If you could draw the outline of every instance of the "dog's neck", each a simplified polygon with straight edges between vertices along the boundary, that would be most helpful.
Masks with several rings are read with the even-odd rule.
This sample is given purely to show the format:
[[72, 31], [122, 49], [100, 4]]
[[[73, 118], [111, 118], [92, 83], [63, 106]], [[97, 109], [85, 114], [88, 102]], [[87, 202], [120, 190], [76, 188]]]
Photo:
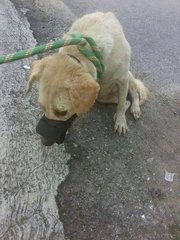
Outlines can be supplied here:
[[67, 54], [68, 56], [72, 58], [78, 63], [82, 65], [79, 59], [73, 55], [71, 54]]
[[70, 57], [74, 59], [74, 61], [76, 61], [80, 64], [81, 64], [85, 72], [87, 72], [92, 76], [94, 80], [97, 80], [97, 72], [96, 68], [92, 62], [88, 59], [78, 50], [77, 46], [67, 46], [69, 47], [65, 47], [61, 48], [60, 52], [62, 51], [64, 52]]

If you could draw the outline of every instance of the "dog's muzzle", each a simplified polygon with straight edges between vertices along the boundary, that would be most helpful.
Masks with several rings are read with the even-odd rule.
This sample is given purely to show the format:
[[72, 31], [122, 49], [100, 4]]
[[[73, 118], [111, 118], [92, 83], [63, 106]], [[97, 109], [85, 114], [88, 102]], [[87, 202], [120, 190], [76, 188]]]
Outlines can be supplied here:
[[42, 144], [46, 146], [50, 146], [54, 143], [61, 144], [63, 143], [68, 129], [77, 116], [78, 115], [73, 115], [72, 117], [65, 121], [55, 120], [48, 119], [44, 114], [43, 116], [40, 120], [36, 128], [36, 132], [41, 135]]

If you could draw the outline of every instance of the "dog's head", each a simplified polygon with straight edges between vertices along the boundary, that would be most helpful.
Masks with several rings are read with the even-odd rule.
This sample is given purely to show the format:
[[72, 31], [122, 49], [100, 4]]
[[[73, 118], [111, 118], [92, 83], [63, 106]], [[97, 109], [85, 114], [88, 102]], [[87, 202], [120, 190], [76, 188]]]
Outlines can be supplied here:
[[[32, 84], [35, 80], [39, 80], [39, 96], [38, 101], [41, 108], [43, 109], [45, 117], [50, 121], [53, 120], [61, 122], [66, 122], [70, 119], [75, 115], [80, 115], [87, 112], [91, 108], [95, 101], [99, 90], [99, 86], [89, 73], [85, 72], [81, 64], [75, 61], [66, 54], [62, 52], [61, 53], [46, 57], [41, 60], [34, 61], [32, 65], [27, 87], [27, 90], [30, 91]], [[44, 145], [50, 145], [50, 142], [58, 142], [51, 139]], [[46, 139], [48, 139], [46, 135]]]

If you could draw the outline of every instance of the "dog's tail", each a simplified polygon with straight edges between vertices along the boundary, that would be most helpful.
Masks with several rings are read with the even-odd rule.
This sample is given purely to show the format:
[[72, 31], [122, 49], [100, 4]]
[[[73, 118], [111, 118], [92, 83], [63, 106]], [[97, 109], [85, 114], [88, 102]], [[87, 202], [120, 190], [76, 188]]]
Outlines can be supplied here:
[[137, 79], [134, 79], [137, 86], [138, 91], [139, 95], [140, 103], [139, 101], [140, 105], [142, 105], [148, 100], [149, 96], [149, 91], [148, 89], [141, 80]]

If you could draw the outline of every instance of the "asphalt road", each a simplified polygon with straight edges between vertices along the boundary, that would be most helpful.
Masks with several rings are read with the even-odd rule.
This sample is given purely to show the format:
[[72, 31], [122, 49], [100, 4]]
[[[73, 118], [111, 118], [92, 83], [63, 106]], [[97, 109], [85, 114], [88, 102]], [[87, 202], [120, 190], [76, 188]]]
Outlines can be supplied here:
[[[114, 134], [112, 117], [115, 110], [115, 105], [104, 105], [96, 104], [90, 113], [82, 119], [78, 119], [70, 131], [65, 143], [66, 151], [71, 154], [71, 161], [69, 161], [69, 174], [65, 181], [59, 186], [56, 198], [60, 219], [63, 223], [65, 236], [69, 239], [82, 240], [171, 240], [178, 240], [180, 236], [180, 207], [179, 203], [180, 197], [179, 193], [180, 183], [179, 179], [180, 159], [179, 137], [180, 123], [180, 111], [179, 107], [180, 101], [180, 82], [179, 78], [180, 54], [180, 16], [180, 2], [176, 0], [166, 0], [152, 1], [142, 0], [112, 1], [108, 0], [98, 1], [67, 0], [63, 2], [55, 0], [45, 0], [29, 1], [12, 0], [19, 12], [23, 9], [27, 10], [26, 15], [35, 38], [40, 43], [58, 37], [67, 30], [76, 18], [88, 12], [101, 11], [113, 11], [123, 25], [124, 31], [132, 47], [132, 71], [137, 77], [141, 78], [150, 89], [151, 93], [150, 100], [143, 108], [143, 118], [136, 123], [128, 113], [127, 117], [130, 131], [125, 137], [120, 137]], [[164, 180], [165, 170], [176, 174], [172, 183]]]

